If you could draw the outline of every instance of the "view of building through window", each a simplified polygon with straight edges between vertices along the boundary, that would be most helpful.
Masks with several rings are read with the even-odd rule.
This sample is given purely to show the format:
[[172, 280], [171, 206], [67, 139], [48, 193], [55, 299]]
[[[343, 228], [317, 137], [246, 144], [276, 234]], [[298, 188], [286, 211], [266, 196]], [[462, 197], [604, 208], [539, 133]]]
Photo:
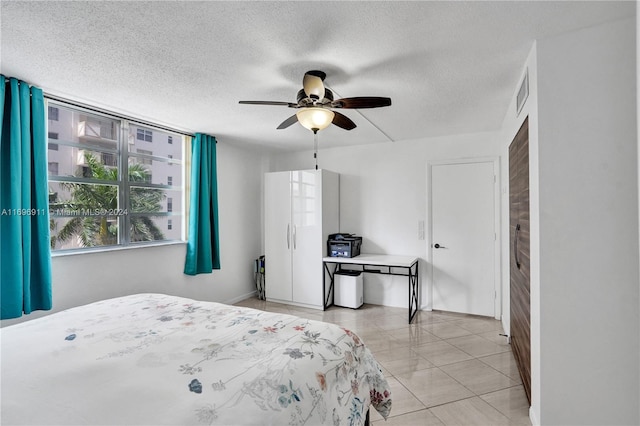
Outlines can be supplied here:
[[51, 245], [54, 250], [126, 245], [154, 241], [181, 240], [183, 227], [182, 180], [183, 136], [178, 134], [87, 111], [56, 102], [50, 102], [48, 109], [48, 156]]

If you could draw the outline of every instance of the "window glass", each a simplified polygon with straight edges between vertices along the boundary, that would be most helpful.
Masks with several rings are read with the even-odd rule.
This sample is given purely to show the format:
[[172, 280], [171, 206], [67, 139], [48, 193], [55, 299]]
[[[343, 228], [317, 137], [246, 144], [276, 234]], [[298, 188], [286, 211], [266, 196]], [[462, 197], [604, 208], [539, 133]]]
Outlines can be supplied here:
[[[143, 127], [115, 117], [93, 113], [55, 101], [48, 109], [49, 141], [48, 149], [49, 201], [51, 217], [51, 245], [53, 250], [75, 249], [136, 244], [153, 241], [169, 241], [182, 239], [182, 159], [183, 139], [182, 135], [148, 127]], [[178, 143], [167, 143], [169, 137]]]
[[180, 229], [175, 225], [183, 220], [181, 216], [165, 216], [143, 215], [132, 215], [130, 233], [132, 237], [132, 242], [156, 241], [161, 240], [179, 240], [181, 237]]
[[[180, 138], [179, 135], [157, 130], [153, 132], [155, 142], [150, 143], [139, 140], [137, 136], [141, 128], [131, 126], [129, 138], [133, 146], [129, 151], [128, 161], [129, 167], [129, 181], [144, 181], [152, 184], [182, 186], [182, 177], [179, 171], [182, 165], [182, 148], [181, 144], [167, 144], [166, 142], [169, 137], [176, 139]], [[168, 183], [168, 176], [172, 176], [172, 184]], [[147, 174], [143, 177], [141, 173], [142, 169]], [[179, 167], [176, 173], [175, 166]]]
[[152, 142], [153, 138], [153, 133], [151, 130], [139, 128], [136, 130], [137, 140], [141, 141]]
[[56, 162], [48, 162], [48, 174], [51, 175], [57, 176], [59, 172], [58, 169], [59, 164]]
[[119, 242], [118, 233], [119, 225], [118, 217], [124, 213], [119, 208], [118, 185], [104, 185], [75, 182], [53, 182], [49, 182], [49, 206], [51, 218], [51, 243], [53, 249], [74, 249], [84, 247], [97, 247], [115, 245]]
[[48, 109], [48, 119], [51, 121], [58, 121], [58, 115], [59, 111], [58, 108], [51, 106], [49, 106]]
[[68, 177], [77, 177], [92, 178], [106, 180], [119, 180], [118, 157], [118, 152], [102, 152], [77, 146], [71, 146], [63, 144], [55, 144], [55, 149], [49, 148], [48, 157], [49, 161], [54, 161], [60, 165], [56, 175]]

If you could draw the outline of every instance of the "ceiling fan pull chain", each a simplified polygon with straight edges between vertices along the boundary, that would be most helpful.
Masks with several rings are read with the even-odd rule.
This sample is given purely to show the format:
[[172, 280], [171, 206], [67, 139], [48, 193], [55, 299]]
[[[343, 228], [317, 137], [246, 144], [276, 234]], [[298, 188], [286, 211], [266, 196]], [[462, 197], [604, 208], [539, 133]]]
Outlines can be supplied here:
[[315, 169], [318, 170], [318, 159], [317, 155], [318, 149], [318, 138], [317, 131], [315, 131], [314, 134], [314, 153], [315, 165]]

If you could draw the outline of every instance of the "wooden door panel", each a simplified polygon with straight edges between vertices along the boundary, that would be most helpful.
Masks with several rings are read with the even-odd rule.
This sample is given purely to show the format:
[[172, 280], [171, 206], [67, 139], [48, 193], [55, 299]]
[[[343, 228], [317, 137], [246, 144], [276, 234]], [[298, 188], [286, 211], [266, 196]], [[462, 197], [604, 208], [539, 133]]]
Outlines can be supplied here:
[[529, 402], [531, 401], [531, 364], [530, 331], [530, 230], [529, 197], [529, 160], [528, 117], [521, 127], [509, 148], [510, 216], [510, 313], [511, 322], [510, 327], [512, 349]]

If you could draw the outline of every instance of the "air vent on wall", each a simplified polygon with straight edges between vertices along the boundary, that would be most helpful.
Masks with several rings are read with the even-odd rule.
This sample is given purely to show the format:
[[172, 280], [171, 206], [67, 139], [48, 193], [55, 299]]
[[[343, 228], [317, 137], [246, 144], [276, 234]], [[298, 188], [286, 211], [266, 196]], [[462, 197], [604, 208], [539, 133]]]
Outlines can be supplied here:
[[523, 80], [518, 91], [516, 102], [517, 110], [517, 115], [519, 115], [528, 97], [529, 92], [528, 77], [528, 69], [527, 69], [524, 76]]

